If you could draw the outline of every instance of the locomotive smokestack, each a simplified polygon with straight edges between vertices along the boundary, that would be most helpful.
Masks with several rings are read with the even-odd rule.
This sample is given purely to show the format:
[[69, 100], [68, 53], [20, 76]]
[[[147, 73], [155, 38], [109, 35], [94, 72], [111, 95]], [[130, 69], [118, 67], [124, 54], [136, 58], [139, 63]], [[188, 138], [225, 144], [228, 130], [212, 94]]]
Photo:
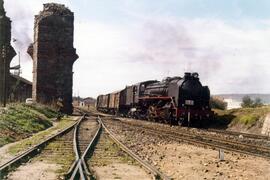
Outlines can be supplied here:
[[2, 16], [6, 15], [6, 13], [4, 9], [4, 1], [2, 0], [0, 0], [0, 15]]
[[191, 73], [189, 72], [185, 72], [184, 79], [186, 80], [191, 78]]

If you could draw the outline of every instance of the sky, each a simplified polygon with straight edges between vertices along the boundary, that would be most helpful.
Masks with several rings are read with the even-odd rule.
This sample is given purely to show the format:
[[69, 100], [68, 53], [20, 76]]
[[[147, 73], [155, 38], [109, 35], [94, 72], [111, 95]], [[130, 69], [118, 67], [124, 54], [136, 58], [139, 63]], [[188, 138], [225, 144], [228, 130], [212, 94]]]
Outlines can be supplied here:
[[[209, 86], [212, 94], [235, 93], [270, 93], [270, 85], [268, 81], [270, 77], [270, 0], [174, 0], [66, 0], [53, 0], [49, 1], [39, 0], [9, 0], [5, 2], [6, 13], [12, 19], [12, 35], [17, 41], [12, 43], [13, 47], [21, 54], [22, 64], [22, 76], [30, 80], [32, 79], [32, 61], [26, 52], [28, 46], [33, 40], [33, 30], [34, 18], [43, 8], [43, 3], [52, 2], [64, 4], [75, 13], [74, 45], [80, 58], [75, 63], [73, 68], [74, 74], [74, 85], [73, 89], [74, 95], [85, 97], [98, 95], [122, 89], [127, 85], [151, 79], [160, 80], [168, 76], [182, 76], [187, 71], [199, 73], [202, 84]], [[16, 65], [18, 61], [18, 55], [12, 60], [12, 65]]]

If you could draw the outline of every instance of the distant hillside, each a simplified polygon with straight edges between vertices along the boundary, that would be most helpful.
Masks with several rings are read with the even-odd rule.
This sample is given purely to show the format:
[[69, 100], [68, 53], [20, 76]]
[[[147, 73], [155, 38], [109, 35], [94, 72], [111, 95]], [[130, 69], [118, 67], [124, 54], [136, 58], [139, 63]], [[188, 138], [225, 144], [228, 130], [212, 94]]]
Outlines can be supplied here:
[[264, 104], [270, 104], [270, 94], [218, 94], [214, 96], [216, 96], [223, 97], [221, 98], [228, 99], [232, 99], [233, 101], [242, 102], [242, 98], [247, 95], [251, 97], [251, 99], [260, 98]]
[[251, 99], [260, 98], [264, 104], [268, 105], [269, 103], [270, 105], [270, 94], [218, 94], [213, 96], [217, 96], [223, 98], [228, 104], [228, 105], [227, 109], [240, 108], [241, 106], [242, 98], [247, 95], [251, 97]]

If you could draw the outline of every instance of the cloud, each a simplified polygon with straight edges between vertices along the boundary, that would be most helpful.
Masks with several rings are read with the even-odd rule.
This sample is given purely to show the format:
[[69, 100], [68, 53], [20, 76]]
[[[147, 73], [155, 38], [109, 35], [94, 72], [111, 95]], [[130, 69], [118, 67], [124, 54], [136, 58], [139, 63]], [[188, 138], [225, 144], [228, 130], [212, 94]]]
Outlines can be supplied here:
[[[81, 48], [81, 40], [77, 41], [77, 46], [80, 50], [81, 57], [78, 61], [76, 66], [80, 66], [81, 60], [88, 56], [89, 66], [90, 74], [96, 76], [84, 81], [83, 75], [88, 70], [77, 71], [77, 80], [75, 81], [93, 84], [90, 89], [93, 94], [105, 93], [122, 88], [126, 85], [141, 81], [148, 79], [161, 79], [169, 75], [182, 75], [186, 71], [195, 71], [200, 73], [203, 84], [209, 85], [213, 93], [237, 93], [256, 92], [267, 93], [269, 88], [261, 74], [265, 77], [270, 77], [270, 73], [264, 68], [270, 65], [267, 59], [270, 55], [267, 49], [267, 40], [269, 36], [269, 29], [240, 29], [232, 25], [219, 20], [199, 19], [174, 19], [173, 21], [164, 19], [147, 19], [136, 25], [130, 27], [107, 25], [98, 25], [94, 23], [85, 24], [85, 29], [91, 37], [87, 38], [87, 47]], [[102, 29], [94, 30], [97, 26]], [[80, 88], [79, 84], [74, 87]], [[84, 28], [80, 27], [79, 31]]]
[[[137, 14], [131, 9], [124, 9], [130, 22], [122, 24], [118, 22], [99, 21], [87, 20], [79, 11], [75, 12], [75, 40], [74, 45], [80, 57], [74, 64], [74, 92], [84, 96], [96, 96], [102, 93], [106, 93], [120, 89], [130, 84], [150, 79], [161, 79], [167, 76], [182, 76], [186, 70], [199, 72], [203, 84], [209, 85], [212, 93], [269, 93], [270, 85], [265, 82], [270, 76], [270, 71], [266, 68], [270, 67], [270, 55], [269, 46], [270, 36], [269, 19], [238, 20], [233, 23], [227, 22], [222, 19], [206, 18], [182, 18], [175, 16], [169, 16], [161, 14], [153, 16], [142, 14]], [[13, 36], [21, 43], [15, 45], [16, 49], [24, 53], [33, 36], [33, 25], [34, 17], [42, 8], [43, 1], [37, 0], [19, 1], [11, 0], [6, 4], [8, 13], [13, 21]], [[23, 75], [29, 79], [32, 75], [30, 58], [25, 54], [23, 64]], [[71, 1], [65, 0], [57, 2], [65, 3], [73, 10]], [[126, 3], [125, 8], [130, 8]]]

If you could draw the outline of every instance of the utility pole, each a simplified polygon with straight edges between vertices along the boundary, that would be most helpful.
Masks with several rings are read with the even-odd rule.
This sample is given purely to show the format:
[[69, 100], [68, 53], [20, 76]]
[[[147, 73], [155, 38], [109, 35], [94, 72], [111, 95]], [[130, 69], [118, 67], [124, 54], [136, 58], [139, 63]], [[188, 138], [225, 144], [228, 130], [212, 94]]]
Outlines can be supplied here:
[[18, 76], [20, 76], [21, 72], [22, 74], [21, 67], [20, 61], [21, 63], [20, 51], [18, 52], [19, 60], [19, 69]]
[[4, 79], [3, 84], [3, 106], [6, 107], [7, 89], [7, 79], [6, 75], [7, 71], [6, 60], [6, 45], [3, 45], [2, 50], [2, 56], [4, 64], [3, 74], [4, 76], [3, 81]]

